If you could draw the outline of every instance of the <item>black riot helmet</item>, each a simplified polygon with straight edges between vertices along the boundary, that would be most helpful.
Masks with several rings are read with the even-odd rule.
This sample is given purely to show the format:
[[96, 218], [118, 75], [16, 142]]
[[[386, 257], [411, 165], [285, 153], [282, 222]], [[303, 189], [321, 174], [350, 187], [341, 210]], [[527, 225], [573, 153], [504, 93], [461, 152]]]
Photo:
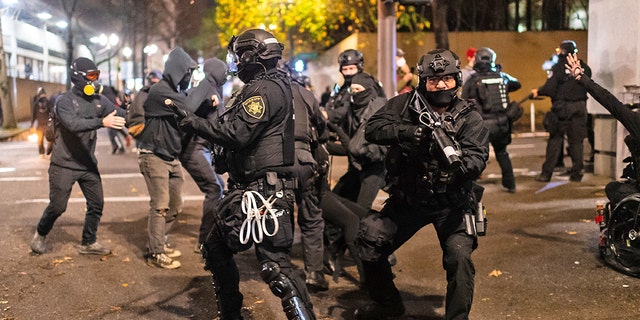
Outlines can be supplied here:
[[349, 65], [356, 65], [358, 69], [358, 73], [363, 71], [364, 58], [363, 55], [360, 51], [353, 49], [348, 49], [340, 53], [338, 57], [338, 61], [340, 69], [344, 66]]
[[565, 56], [570, 53], [574, 54], [578, 52], [577, 46], [575, 42], [571, 40], [565, 40], [560, 43], [560, 44], [558, 48], [556, 48], [556, 51], [558, 55]]
[[489, 70], [495, 70], [496, 53], [490, 48], [487, 47], [477, 48], [475, 55], [474, 69], [480, 72], [485, 72]]
[[237, 70], [238, 75], [243, 82], [247, 82], [261, 70], [268, 70], [276, 67], [277, 61], [281, 58], [284, 47], [271, 33], [261, 29], [250, 29], [237, 36], [232, 38], [228, 47], [231, 59], [227, 59], [230, 64], [229, 67], [230, 71]]
[[420, 58], [417, 67], [418, 74], [421, 82], [432, 76], [440, 76], [450, 74], [455, 75], [457, 85], [461, 86], [461, 75], [460, 62], [458, 56], [452, 51], [444, 49], [437, 49], [428, 52]]
[[[425, 95], [431, 105], [439, 108], [448, 106], [451, 102], [456, 94], [462, 83], [461, 77], [460, 62], [458, 56], [452, 51], [444, 49], [437, 49], [428, 52], [421, 57], [417, 65], [417, 69], [420, 80], [418, 90]], [[447, 75], [454, 75], [456, 86], [450, 89], [434, 91], [427, 91], [427, 79], [431, 77], [441, 77]]]

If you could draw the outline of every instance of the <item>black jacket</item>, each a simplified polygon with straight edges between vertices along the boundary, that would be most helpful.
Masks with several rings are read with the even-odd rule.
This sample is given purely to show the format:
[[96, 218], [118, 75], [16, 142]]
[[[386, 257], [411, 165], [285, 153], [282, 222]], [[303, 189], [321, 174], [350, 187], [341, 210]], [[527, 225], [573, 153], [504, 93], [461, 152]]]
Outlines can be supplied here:
[[181, 128], [187, 132], [194, 132], [213, 143], [221, 146], [225, 149], [226, 161], [228, 165], [230, 179], [238, 183], [247, 183], [263, 176], [266, 171], [274, 171], [286, 175], [291, 173], [291, 166], [295, 158], [294, 143], [294, 128], [292, 95], [289, 78], [282, 75], [275, 69], [271, 69], [264, 73], [260, 74], [236, 93], [225, 107], [225, 112], [221, 121], [208, 121], [189, 113], [181, 122]]
[[[550, 75], [545, 83], [538, 90], [538, 96], [547, 96], [551, 98], [552, 102], [561, 101], [578, 101], [587, 99], [586, 89], [578, 84], [567, 72], [569, 72], [565, 69], [566, 57], [559, 59], [558, 63], [551, 68]], [[584, 74], [590, 77], [592, 73], [590, 67], [582, 61], [580, 61], [582, 68], [584, 68]]]
[[[376, 113], [368, 120], [366, 128], [366, 138], [369, 142], [389, 146], [393, 148], [401, 147], [403, 160], [406, 165], [402, 166], [400, 170], [418, 166], [434, 160], [434, 156], [427, 150], [422, 150], [411, 143], [402, 141], [401, 132], [402, 128], [419, 125], [418, 114], [408, 106], [413, 94], [420, 94], [414, 91], [396, 96], [391, 99]], [[477, 111], [465, 106], [466, 102], [454, 98], [454, 100], [446, 110], [452, 113], [454, 108], [465, 108], [466, 112], [460, 115], [461, 119], [456, 121], [457, 130], [453, 138], [458, 142], [462, 151], [461, 159], [463, 168], [454, 180], [476, 180], [485, 168], [489, 156], [488, 137], [488, 131], [481, 116]], [[427, 141], [432, 139], [427, 137]]]
[[73, 87], [70, 91], [58, 98], [55, 105], [55, 114], [59, 124], [58, 129], [59, 133], [55, 141], [51, 157], [51, 163], [63, 167], [76, 170], [87, 170], [97, 172], [97, 160], [94, 154], [97, 140], [97, 129], [103, 127], [102, 119], [116, 109], [117, 116], [125, 117], [125, 110], [114, 106], [107, 98], [101, 95], [86, 96], [79, 88]]
[[185, 75], [195, 68], [196, 64], [186, 52], [179, 47], [169, 53], [169, 57], [165, 63], [165, 68], [163, 72], [163, 79], [151, 87], [149, 91], [148, 96], [144, 103], [144, 109], [145, 123], [144, 130], [140, 135], [138, 139], [140, 143], [139, 148], [149, 150], [159, 157], [166, 161], [170, 161], [176, 159], [179, 155], [181, 151], [181, 132], [178, 125], [178, 121], [172, 109], [165, 105], [165, 99], [171, 99], [175, 104], [184, 105], [186, 101], [186, 95], [178, 90], [178, 85]]

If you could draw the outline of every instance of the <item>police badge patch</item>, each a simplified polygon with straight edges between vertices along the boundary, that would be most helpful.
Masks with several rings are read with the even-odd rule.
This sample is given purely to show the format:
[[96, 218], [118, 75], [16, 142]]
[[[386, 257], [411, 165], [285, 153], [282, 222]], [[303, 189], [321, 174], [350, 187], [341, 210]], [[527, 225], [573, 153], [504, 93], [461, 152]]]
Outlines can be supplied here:
[[261, 96], [253, 96], [244, 101], [242, 104], [244, 111], [250, 116], [256, 119], [261, 119], [265, 112], [265, 105], [263, 100]]

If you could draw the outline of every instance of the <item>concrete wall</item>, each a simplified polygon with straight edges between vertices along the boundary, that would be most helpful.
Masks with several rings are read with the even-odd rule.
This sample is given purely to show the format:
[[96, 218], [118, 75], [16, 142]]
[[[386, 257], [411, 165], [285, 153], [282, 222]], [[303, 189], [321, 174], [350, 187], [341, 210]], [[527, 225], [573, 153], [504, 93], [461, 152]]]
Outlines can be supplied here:
[[[623, 93], [626, 85], [640, 85], [640, 19], [638, 15], [640, 11], [640, 1], [634, 0], [616, 0], [614, 5], [609, 0], [590, 0], [589, 5], [589, 29], [588, 40], [590, 44], [588, 50], [590, 58], [588, 62], [593, 72], [593, 79], [618, 97], [621, 101], [626, 102]], [[619, 123], [615, 124], [608, 123], [601, 126], [611, 128], [607, 130], [596, 131], [596, 146], [605, 151], [611, 150], [615, 153], [596, 153], [594, 174], [609, 176], [615, 179], [620, 176], [625, 165], [622, 161], [629, 153], [622, 140], [628, 133]], [[598, 105], [594, 99], [588, 99], [588, 107], [590, 112], [601, 113], [608, 113], [605, 109]], [[602, 122], [610, 121], [615, 123], [615, 120], [603, 118]]]
[[[510, 95], [513, 100], [519, 100], [530, 94], [530, 89], [539, 87], [546, 79], [546, 74], [542, 69], [542, 63], [550, 58], [561, 41], [569, 39], [574, 40], [578, 45], [580, 57], [588, 62], [588, 36], [586, 31], [554, 31], [552, 32], [469, 32], [449, 33], [450, 49], [460, 56], [462, 64], [466, 64], [465, 53], [469, 47], [489, 47], [495, 50], [497, 54], [497, 63], [502, 64], [504, 71], [519, 79], [523, 87]], [[325, 90], [326, 86], [332, 86], [337, 80], [342, 81], [338, 68], [337, 59], [338, 54], [345, 49], [354, 48], [362, 51], [365, 57], [365, 71], [377, 76], [377, 34], [359, 33], [350, 37], [319, 56], [317, 60], [309, 62], [308, 73], [312, 80], [315, 92], [318, 96]], [[409, 65], [415, 65], [422, 55], [435, 47], [434, 33], [397, 33], [397, 47], [405, 50], [405, 57]], [[534, 106], [536, 118], [536, 131], [542, 131], [541, 121], [543, 113], [550, 108], [550, 99], [535, 101]], [[525, 108], [525, 114], [522, 119], [518, 121], [516, 131], [531, 131], [530, 103], [526, 103]]]
[[[9, 78], [10, 91], [13, 101], [14, 115], [17, 122], [30, 121], [32, 116], [31, 113], [31, 104], [33, 98], [37, 92], [38, 87], [44, 87], [49, 97], [56, 93], [66, 91], [65, 85], [54, 83], [30, 80], [19, 78]], [[18, 87], [18, 90], [13, 89]]]

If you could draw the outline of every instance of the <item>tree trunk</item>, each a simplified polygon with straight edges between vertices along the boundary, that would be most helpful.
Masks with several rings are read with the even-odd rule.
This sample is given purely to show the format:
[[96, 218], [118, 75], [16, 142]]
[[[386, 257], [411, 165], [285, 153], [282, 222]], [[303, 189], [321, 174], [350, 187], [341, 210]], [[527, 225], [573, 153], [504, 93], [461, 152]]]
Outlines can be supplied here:
[[448, 0], [434, 0], [432, 3], [432, 7], [434, 31], [436, 45], [436, 49], [449, 49], [448, 32], [447, 18]]
[[[1, 98], [0, 102], [2, 111], [2, 124], [3, 128], [9, 129], [13, 129], [17, 128], [17, 124], [15, 118], [13, 110], [13, 104], [12, 99], [10, 93], [9, 79], [7, 75], [7, 66], [6, 62], [2, 36], [0, 36], [0, 90]], [[0, 16], [0, 35], [2, 35], [2, 22]]]

